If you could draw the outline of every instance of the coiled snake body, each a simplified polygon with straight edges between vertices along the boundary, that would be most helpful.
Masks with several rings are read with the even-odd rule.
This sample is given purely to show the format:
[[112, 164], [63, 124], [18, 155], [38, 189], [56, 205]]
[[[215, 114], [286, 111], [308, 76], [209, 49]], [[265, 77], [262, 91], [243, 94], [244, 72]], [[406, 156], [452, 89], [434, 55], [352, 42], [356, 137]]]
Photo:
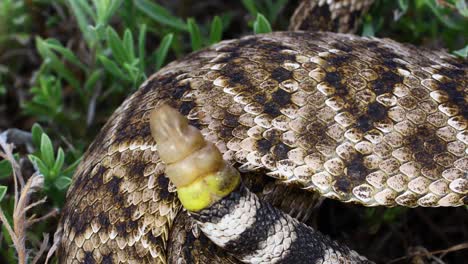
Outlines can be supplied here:
[[183, 250], [181, 244], [193, 242], [170, 230], [184, 231], [184, 224], [173, 224], [177, 215], [184, 214], [172, 186], [164, 174], [164, 166], [160, 161], [149, 128], [149, 113], [158, 103], [167, 102], [189, 118], [190, 122], [223, 152], [223, 158], [233, 164], [245, 175], [254, 175], [254, 182], [265, 175], [278, 179], [275, 185], [289, 185], [307, 190], [291, 198], [283, 197], [290, 208], [301, 210], [309, 207], [304, 201], [311, 200], [314, 192], [329, 198], [371, 206], [456, 206], [468, 204], [468, 62], [443, 52], [424, 50], [385, 39], [367, 38], [335, 33], [281, 32], [247, 37], [222, 42], [172, 63], [151, 77], [116, 110], [89, 149], [77, 171], [69, 191], [62, 218], [63, 234], [59, 250], [60, 262], [79, 263], [151, 263], [177, 259], [171, 255]]

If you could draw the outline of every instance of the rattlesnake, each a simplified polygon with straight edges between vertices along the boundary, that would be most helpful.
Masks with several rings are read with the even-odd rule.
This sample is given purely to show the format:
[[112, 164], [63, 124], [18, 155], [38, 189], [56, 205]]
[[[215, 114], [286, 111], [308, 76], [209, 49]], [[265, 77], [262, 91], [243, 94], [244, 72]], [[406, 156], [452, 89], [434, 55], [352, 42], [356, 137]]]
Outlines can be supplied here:
[[[324, 197], [371, 206], [458, 206], [468, 204], [468, 62], [447, 53], [422, 49], [398, 43], [389, 39], [365, 38], [347, 34], [310, 32], [277, 32], [224, 41], [171, 63], [152, 76], [116, 110], [89, 148], [76, 172], [68, 193], [61, 223], [63, 231], [59, 248], [60, 263], [117, 263], [122, 262], [145, 263], [190, 260], [191, 254], [201, 256], [213, 254], [219, 262], [236, 260], [218, 251], [209, 241], [196, 239], [183, 234], [191, 232], [191, 221], [182, 210], [173, 186], [165, 175], [149, 126], [149, 112], [161, 103], [167, 102], [189, 118], [190, 124], [200, 129], [204, 136], [221, 150], [225, 160], [235, 165], [261, 194], [267, 186], [294, 193], [292, 198], [284, 197], [288, 203], [277, 201], [278, 206], [310, 210], [312, 197], [317, 193]], [[263, 178], [264, 174], [279, 180], [274, 183]], [[186, 246], [192, 246], [191, 251], [184, 251]], [[258, 185], [267, 180], [264, 186]]]

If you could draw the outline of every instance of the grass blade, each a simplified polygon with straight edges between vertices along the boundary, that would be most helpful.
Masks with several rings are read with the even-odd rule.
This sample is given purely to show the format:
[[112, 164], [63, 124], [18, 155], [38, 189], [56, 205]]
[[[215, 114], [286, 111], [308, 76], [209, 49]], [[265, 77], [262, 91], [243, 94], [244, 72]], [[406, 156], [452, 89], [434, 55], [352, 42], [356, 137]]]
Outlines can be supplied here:
[[103, 71], [101, 70], [103, 69], [96, 69], [89, 75], [84, 85], [84, 89], [88, 92], [91, 92], [95, 86], [97, 82], [101, 79]]
[[466, 0], [457, 0], [456, 5], [456, 7], [460, 14], [465, 17], [468, 17], [468, 9], [467, 5]]
[[223, 25], [221, 20], [219, 16], [215, 16], [211, 24], [210, 33], [210, 44], [213, 44], [218, 42], [221, 41], [222, 37], [223, 29]]
[[467, 58], [468, 54], [468, 45], [467, 45], [463, 48], [452, 52], [456, 55], [462, 58]]
[[268, 15], [269, 21], [271, 21], [274, 25], [274, 23], [277, 19], [278, 18], [280, 13], [288, 2], [288, 0], [277, 0], [273, 2], [272, 1], [268, 1], [267, 3], [268, 9]]
[[39, 53], [44, 60], [45, 66], [50, 66], [53, 70], [57, 72], [59, 76], [63, 78], [80, 93], [81, 96], [84, 96], [82, 92], [80, 83], [74, 76], [72, 72], [67, 69], [67, 68], [49, 47], [45, 41], [38, 36], [36, 39], [36, 46]]
[[244, 6], [254, 18], [255, 16], [256, 18], [258, 11], [253, 0], [242, 0], [242, 2]]
[[172, 15], [168, 10], [161, 6], [157, 4], [147, 0], [135, 0], [135, 4], [138, 9], [159, 23], [173, 27], [175, 29], [183, 31], [187, 31], [187, 27], [185, 23], [181, 19], [177, 17]]
[[409, 7], [409, 1], [407, 0], [398, 0], [398, 4], [400, 8], [402, 13], [405, 14], [407, 11]]
[[88, 24], [89, 26], [88, 18], [85, 12], [86, 11], [82, 9], [83, 4], [79, 3], [83, 0], [69, 0], [67, 1], [76, 19], [79, 27], [88, 45], [91, 45], [94, 41], [94, 39], [92, 35], [88, 30]]
[[126, 29], [124, 33], [123, 43], [125, 50], [125, 52], [127, 59], [128, 62], [132, 61], [135, 59], [134, 44], [133, 36], [129, 29]]
[[439, 9], [435, 0], [428, 0], [424, 2], [431, 10], [436, 17], [446, 26], [449, 28], [457, 30], [461, 30], [460, 26], [455, 22], [454, 23], [454, 18], [448, 15], [444, 14], [443, 13], [440, 8]]
[[124, 72], [120, 70], [116, 63], [110, 60], [104, 56], [100, 55], [98, 58], [99, 60], [103, 65], [106, 70], [117, 78], [126, 80], [130, 80]]
[[266, 18], [265, 17], [265, 16], [259, 13], [258, 12], [257, 17], [253, 25], [254, 33], [255, 34], [259, 34], [272, 32], [272, 29], [270, 24]]
[[165, 35], [161, 42], [159, 47], [156, 53], [156, 70], [159, 70], [162, 66], [167, 56], [168, 51], [172, 43], [174, 35], [172, 33], [168, 33], [170, 34]]
[[123, 65], [124, 63], [129, 61], [127, 57], [127, 53], [123, 44], [121, 40], [116, 32], [113, 28], [109, 26], [106, 31], [107, 35], [107, 42], [110, 47], [111, 48], [113, 57], [116, 59], [119, 64]]
[[145, 71], [145, 51], [146, 33], [146, 25], [144, 24], [142, 25], [141, 26], [139, 31], [138, 42], [138, 56], [140, 59], [140, 70], [143, 74]]
[[0, 201], [2, 201], [4, 197], [7, 192], [7, 186], [1, 185], [0, 186]]
[[191, 46], [193, 51], [195, 51], [201, 48], [202, 46], [202, 38], [199, 27], [198, 26], [193, 18], [189, 18], [187, 21], [188, 30], [190, 34], [191, 40]]
[[55, 39], [49, 39], [45, 40], [46, 45], [51, 49], [56, 51], [70, 62], [81, 68], [82, 70], [86, 70], [86, 66], [82, 63], [80, 61], [75, 55], [72, 51], [67, 48], [66, 48], [59, 42]]

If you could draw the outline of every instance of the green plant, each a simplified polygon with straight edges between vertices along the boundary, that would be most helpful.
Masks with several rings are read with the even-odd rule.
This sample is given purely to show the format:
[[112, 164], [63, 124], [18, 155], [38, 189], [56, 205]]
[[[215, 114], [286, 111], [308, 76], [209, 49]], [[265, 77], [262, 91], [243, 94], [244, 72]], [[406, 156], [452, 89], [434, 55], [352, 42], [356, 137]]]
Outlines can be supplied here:
[[249, 12], [252, 17], [257, 17], [258, 13], [264, 14], [268, 21], [275, 24], [278, 18], [279, 18], [279, 14], [284, 7], [288, 1], [286, 0], [256, 0], [258, 1], [252, 0], [241, 0], [244, 6]]
[[398, 225], [398, 219], [407, 211], [407, 207], [382, 208], [377, 208], [373, 207], [371, 208], [366, 208], [364, 218], [364, 220], [367, 224], [368, 228], [368, 232], [374, 234], [378, 232], [380, 228], [384, 225]]
[[253, 25], [253, 30], [255, 34], [267, 33], [272, 32], [272, 30], [271, 26], [268, 21], [262, 14], [258, 13], [255, 21]]
[[212, 21], [210, 29], [209, 40], [209, 44], [214, 44], [220, 41], [221, 41], [222, 37], [223, 29], [223, 23], [220, 17], [219, 16], [215, 16]]
[[44, 60], [42, 66], [42, 71], [46, 71], [46, 69], [50, 69], [54, 71], [59, 77], [65, 79], [76, 91], [80, 96], [82, 100], [86, 100], [86, 91], [84, 91], [80, 82], [69, 68], [65, 65], [64, 60], [67, 62], [72, 64], [77, 67], [81, 70], [86, 71], [86, 67], [76, 56], [72, 51], [65, 47], [59, 42], [55, 39], [49, 39], [45, 40], [37, 36], [36, 41], [36, 46], [39, 53]]
[[[3, 160], [1, 161], [0, 162], [0, 179], [7, 179], [11, 176], [12, 172], [12, 168], [10, 162], [7, 160]], [[18, 156], [16, 154], [15, 158], [16, 160]]]
[[215, 16], [211, 22], [209, 36], [205, 37], [202, 35], [200, 27], [196, 22], [195, 19], [191, 18], [187, 19], [187, 26], [191, 41], [191, 47], [193, 51], [203, 48], [220, 41], [222, 37], [223, 27], [222, 21], [219, 16]]
[[65, 117], [61, 115], [63, 108], [63, 103], [62, 88], [61, 84], [55, 77], [43, 75], [40, 78], [37, 84], [31, 88], [30, 92], [31, 92], [33, 96], [31, 100], [24, 103], [23, 107], [25, 114], [32, 115], [37, 115], [40, 120], [53, 122], [54, 121], [59, 121], [59, 116], [64, 119]]
[[[102, 115], [108, 115], [108, 112], [101, 112], [95, 107], [102, 102], [116, 106], [121, 99], [136, 88], [146, 79], [146, 71], [154, 64], [157, 70], [163, 65], [172, 43], [173, 34], [169, 33], [162, 40], [160, 49], [152, 54], [147, 53], [145, 45], [147, 30], [145, 25], [139, 26], [136, 35], [130, 28], [135, 25], [134, 16], [122, 13], [119, 8], [123, 4], [129, 4], [121, 0], [117, 1], [99, 0], [79, 0], [75, 1], [67, 0], [66, 3], [75, 18], [82, 35], [84, 49], [79, 53], [56, 39], [36, 37], [36, 47], [43, 60], [41, 67], [38, 72], [36, 85], [31, 88], [32, 100], [23, 104], [25, 114], [35, 114], [42, 120], [53, 121], [63, 124], [61, 133], [65, 133], [69, 137], [86, 138], [90, 126], [94, 125], [94, 121]], [[118, 15], [128, 17], [129, 26], [124, 26], [123, 35], [119, 36], [118, 30], [109, 24], [112, 17]], [[130, 8], [128, 12], [134, 12], [134, 8]], [[75, 126], [84, 123], [88, 126]], [[69, 91], [68, 86], [74, 89]]]
[[2, 201], [6, 193], [8, 188], [6, 187], [8, 186], [0, 185], [0, 202]]
[[172, 43], [174, 36], [175, 35], [171, 33], [164, 36], [164, 37], [161, 42], [160, 45], [155, 54], [156, 62], [156, 70], [159, 70], [162, 66], [167, 56], [168, 51]]
[[7, 47], [11, 48], [10, 44], [25, 44], [31, 35], [28, 32], [30, 28], [30, 17], [26, 10], [24, 1], [8, 0], [2, 0], [0, 3], [0, 54], [2, 54]]
[[464, 48], [457, 50], [453, 51], [454, 54], [458, 56], [463, 58], [467, 58], [468, 54], [468, 46], [467, 44]]
[[91, 5], [88, 0], [66, 0], [76, 18], [77, 22], [85, 40], [92, 49], [97, 45], [99, 45], [101, 40], [104, 39], [104, 31], [107, 26], [110, 19], [114, 14], [122, 3], [123, 0], [117, 0], [113, 1], [109, 0], [93, 0]]
[[[395, 38], [401, 41], [419, 44], [423, 44], [429, 41], [436, 42], [442, 42], [444, 47], [448, 47], [452, 50], [456, 50], [466, 46], [468, 31], [467, 7], [464, 0], [447, 0], [443, 1], [429, 0], [416, 0], [412, 1], [406, 0], [393, 1], [385, 0], [379, 0], [372, 8], [371, 12], [365, 17], [363, 28], [362, 35], [367, 36], [385, 36]], [[463, 55], [463, 48], [456, 54]], [[431, 43], [426, 44], [431, 45]]]
[[113, 27], [108, 27], [106, 31], [106, 38], [107, 44], [112, 52], [113, 61], [107, 58], [107, 56], [103, 54], [97, 56], [107, 71], [109, 71], [115, 77], [122, 80], [131, 82], [133, 87], [135, 87], [144, 79], [146, 79], [145, 72], [145, 65], [144, 48], [143, 48], [146, 32], [146, 27], [144, 24], [140, 29], [138, 44], [138, 57], [135, 53], [134, 40], [130, 29], [125, 29], [124, 36], [121, 40]]
[[187, 25], [183, 21], [183, 20], [178, 17], [172, 15], [170, 11], [160, 5], [150, 1], [146, 0], [136, 0], [135, 3], [136, 7], [150, 17], [161, 24], [169, 26], [175, 30], [180, 31], [188, 31]]
[[55, 152], [52, 142], [48, 135], [44, 133], [40, 125], [36, 124], [32, 128], [32, 139], [34, 146], [39, 150], [34, 153], [27, 156], [29, 159], [37, 169], [44, 177], [44, 190], [49, 198], [50, 197], [57, 205], [63, 204], [64, 194], [64, 190], [66, 190], [71, 181], [71, 177], [74, 171], [81, 159], [79, 158], [75, 159], [69, 166], [65, 167], [65, 152], [61, 147]]

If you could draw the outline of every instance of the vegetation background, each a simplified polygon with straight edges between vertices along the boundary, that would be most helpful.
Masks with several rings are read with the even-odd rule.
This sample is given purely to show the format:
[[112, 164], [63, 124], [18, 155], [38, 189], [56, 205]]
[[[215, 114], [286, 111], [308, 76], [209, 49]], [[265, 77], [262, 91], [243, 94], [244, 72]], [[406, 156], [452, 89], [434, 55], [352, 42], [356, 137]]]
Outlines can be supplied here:
[[[0, 4], [0, 154], [0, 219], [2, 223], [0, 238], [0, 263], [43, 263], [51, 246], [68, 185], [82, 154], [115, 108], [149, 76], [167, 63], [218, 41], [248, 34], [268, 32], [272, 30], [285, 30], [298, 0], [244, 0], [240, 1], [192, 0], [2, 0]], [[319, 229], [334, 238], [343, 241], [370, 258], [383, 263], [466, 263], [468, 256], [468, 213], [466, 207], [428, 209], [386, 208], [364, 208], [327, 200], [322, 207], [316, 219]], [[367, 36], [387, 37], [433, 49], [444, 48], [458, 56], [467, 58], [468, 12], [466, 0], [377, 0], [358, 33]], [[51, 263], [56, 262], [55, 256], [51, 255]]]

